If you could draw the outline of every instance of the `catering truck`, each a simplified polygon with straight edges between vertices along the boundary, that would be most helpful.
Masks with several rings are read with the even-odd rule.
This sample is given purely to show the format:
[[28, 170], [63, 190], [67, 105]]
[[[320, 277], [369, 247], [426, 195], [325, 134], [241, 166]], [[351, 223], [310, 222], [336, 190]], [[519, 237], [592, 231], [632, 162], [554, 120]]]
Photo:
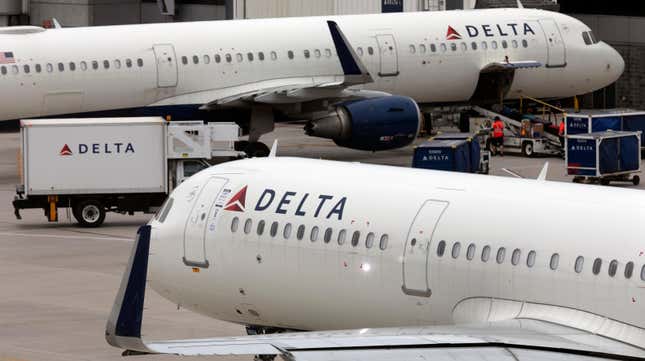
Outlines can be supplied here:
[[16, 217], [21, 220], [20, 209], [43, 209], [45, 215], [50, 222], [58, 221], [59, 208], [70, 209], [73, 216], [82, 227], [98, 227], [103, 223], [107, 212], [114, 212], [132, 215], [136, 212], [153, 213], [160, 208], [169, 193], [186, 178], [209, 166], [211, 162], [241, 157], [243, 153], [235, 151], [234, 142], [238, 140], [240, 129], [235, 123], [221, 123], [205, 124], [201, 121], [179, 122], [166, 122], [163, 118], [148, 117], [142, 118], [53, 119], [21, 120], [21, 150], [20, 175], [23, 183], [18, 185], [13, 203]]

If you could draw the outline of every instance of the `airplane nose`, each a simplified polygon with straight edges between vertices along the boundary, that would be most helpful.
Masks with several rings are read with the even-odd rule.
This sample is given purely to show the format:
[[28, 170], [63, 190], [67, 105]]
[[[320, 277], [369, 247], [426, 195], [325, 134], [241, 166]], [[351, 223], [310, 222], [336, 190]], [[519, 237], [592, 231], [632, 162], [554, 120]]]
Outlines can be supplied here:
[[612, 46], [606, 45], [609, 51], [609, 56], [607, 60], [606, 69], [609, 74], [611, 78], [610, 80], [612, 83], [619, 79], [622, 75], [625, 69], [625, 62], [622, 56]]

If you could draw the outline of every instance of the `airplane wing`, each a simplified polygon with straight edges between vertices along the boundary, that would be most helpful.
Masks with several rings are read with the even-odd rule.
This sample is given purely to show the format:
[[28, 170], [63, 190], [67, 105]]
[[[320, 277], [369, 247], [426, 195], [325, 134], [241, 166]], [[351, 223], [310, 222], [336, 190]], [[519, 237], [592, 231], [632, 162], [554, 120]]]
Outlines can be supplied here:
[[531, 68], [538, 68], [542, 66], [541, 62], [535, 61], [507, 61], [509, 62], [503, 61], [505, 62], [495, 62], [487, 64], [482, 70], [481, 72], [486, 73], [490, 72], [503, 71]]
[[616, 330], [611, 320], [604, 320], [592, 331], [572, 328], [543, 320], [517, 318], [491, 322], [485, 319], [475, 324], [442, 326], [294, 333], [152, 342], [144, 341], [141, 337], [141, 329], [150, 238], [150, 226], [144, 226], [140, 229], [105, 331], [107, 342], [113, 346], [124, 349], [124, 355], [147, 354], [200, 355], [277, 355], [288, 361], [305, 360], [309, 361], [326, 360], [421, 360], [425, 359], [440, 360], [576, 360], [614, 359], [619, 360], [643, 360], [645, 356], [645, 345], [641, 335], [636, 335], [636, 339], [626, 338], [619, 340], [602, 335], [609, 334], [607, 329], [613, 328], [619, 334], [626, 335], [630, 332], [624, 328]]
[[343, 73], [339, 74], [320, 75], [309, 77], [282, 78], [256, 82], [220, 89], [182, 95], [163, 100], [151, 105], [158, 106], [177, 104], [205, 104], [201, 109], [208, 109], [237, 104], [241, 102], [271, 104], [290, 104], [322, 99], [359, 98], [365, 98], [388, 95], [388, 93], [373, 91], [349, 90], [348, 87], [374, 82], [373, 78], [352, 47], [336, 22], [332, 21], [326, 21], [340, 62]]

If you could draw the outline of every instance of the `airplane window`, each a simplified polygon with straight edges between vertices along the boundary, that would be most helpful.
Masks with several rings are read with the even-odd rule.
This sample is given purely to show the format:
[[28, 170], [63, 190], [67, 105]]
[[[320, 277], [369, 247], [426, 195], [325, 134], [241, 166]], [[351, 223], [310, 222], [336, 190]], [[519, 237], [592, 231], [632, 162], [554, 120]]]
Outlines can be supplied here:
[[379, 248], [382, 250], [386, 250], [387, 248], [388, 240], [388, 236], [387, 234], [383, 234], [380, 239]]
[[574, 269], [576, 273], [581, 273], [583, 269], [584, 261], [584, 257], [582, 256], [580, 256], [576, 258]]
[[610, 277], [614, 277], [616, 275], [618, 267], [618, 261], [616, 260], [612, 260], [610, 263], [608, 271], [608, 273]]
[[210, 64], [210, 62], [211, 60], [209, 55], [204, 55], [203, 58], [203, 63], [206, 64]]
[[220, 63], [221, 61], [221, 56], [218, 54], [217, 53], [214, 57], [216, 63]]
[[410, 53], [414, 54], [416, 53], [416, 49], [415, 45], [410, 45], [409, 48]]
[[329, 243], [331, 240], [333, 231], [331, 227], [329, 227], [325, 230], [324, 237], [324, 243]]
[[528, 48], [528, 41], [525, 39], [522, 40], [522, 45], [524, 48]]
[[273, 50], [270, 54], [271, 60], [275, 60], [273, 61], [277, 60], [277, 53], [274, 51]]
[[283, 235], [284, 239], [289, 239], [291, 234], [292, 228], [292, 227], [291, 223], [287, 223], [284, 228], [283, 231]]
[[487, 246], [484, 247], [482, 251], [481, 260], [484, 262], [488, 262], [488, 261], [490, 257], [491, 247], [487, 245]]
[[95, 70], [97, 70], [99, 66], [97, 61], [92, 61], [92, 68]]
[[[443, 241], [440, 241], [437, 247], [437, 256], [442, 258], [445, 252], [446, 242], [442, 240]], [[415, 241], [414, 239], [413, 242]]]
[[232, 62], [232, 58], [231, 54], [226, 54], [225, 56], [227, 63], [231, 63]]
[[132, 66], [132, 60], [128, 58], [127, 60], [126, 58], [125, 64], [126, 62], [126, 67], [131, 68]]
[[501, 43], [503, 48], [505, 49], [508, 48], [508, 42], [505, 40], [504, 39]]
[[174, 202], [174, 198], [170, 197], [166, 200], [164, 207], [163, 205], [158, 220], [162, 224], [166, 219], [171, 209]]
[[591, 39], [589, 35], [589, 32], [583, 32], [582, 35], [584, 41], [586, 45], [591, 45], [592, 43]]
[[258, 54], [258, 58], [260, 61], [264, 61], [265, 60], [265, 56], [263, 52], [259, 52]]
[[193, 55], [192, 60], [195, 65], [199, 64], [199, 57], [197, 55]]
[[18, 74], [19, 70], [18, 66], [16, 65], [14, 65], [10, 68], [12, 69], [12, 73], [14, 74]]
[[289, 50], [288, 53], [288, 58], [290, 59], [294, 59], [294, 55], [293, 51]]
[[519, 249], [515, 249], [513, 252], [511, 260], [512, 265], [516, 266], [517, 264], [518, 266], [521, 256], [521, 250]]
[[239, 219], [238, 217], [234, 217], [231, 224], [231, 232], [235, 233], [236, 232], [237, 232], [239, 224]]
[[76, 66], [74, 62], [70, 62], [69, 64], [69, 68], [71, 71], [75, 71], [76, 70]]
[[355, 231], [352, 236], [352, 238], [351, 243], [353, 247], [356, 247], [358, 245], [360, 237], [360, 231]]
[[644, 281], [645, 281], [645, 266], [644, 264], [641, 270], [641, 280]]
[[265, 222], [266, 221], [262, 220], [258, 223], [256, 233], [260, 236], [264, 233], [265, 223]]
[[476, 252], [476, 245], [472, 243], [468, 246], [466, 257], [470, 262], [474, 257]]
[[243, 60], [243, 55], [240, 53], [236, 53], [236, 58], [237, 62], [242, 62]]
[[594, 261], [592, 271], [594, 275], [598, 275], [600, 273], [602, 265], [602, 261], [600, 258], [596, 258]]
[[440, 44], [440, 47], [442, 52], [446, 52], [447, 51], [447, 47], [445, 43], [441, 43], [443, 44]]
[[373, 47], [369, 46], [367, 49], [369, 55], [373, 55], [374, 54], [374, 50]]
[[472, 42], [471, 44], [472, 50], [477, 50], [478, 47], [476, 42]]
[[484, 40], [481, 44], [481, 48], [484, 50], [486, 50], [488, 47], [488, 43], [485, 41]]
[[58, 63], [58, 70], [61, 72], [65, 71], [64, 70], [64, 64], [62, 63]]
[[270, 231], [270, 235], [271, 237], [275, 237], [277, 235], [278, 229], [278, 223], [279, 222], [275, 221], [271, 224]]
[[434, 52], [432, 53], [436, 52], [437, 49], [435, 44], [430, 44], [430, 48], [431, 52]]
[[82, 71], [86, 71], [87, 69], [87, 63], [85, 61], [81, 61], [80, 64], [79, 64]]
[[41, 65], [40, 64], [36, 64], [35, 67], [35, 69], [37, 73], [41, 73], [42, 69]]
[[29, 74], [30, 72], [30, 67], [29, 65], [25, 65], [23, 66], [24, 72], [25, 74]]
[[626, 279], [630, 279], [632, 277], [634, 268], [634, 263], [632, 262], [628, 262], [625, 267], [624, 275]]
[[308, 50], [304, 50], [303, 53], [304, 53], [304, 57], [307, 59], [311, 58], [310, 57], [310, 51]]
[[138, 57], [137, 62], [138, 67], [143, 67], [144, 63], [142, 59], [140, 57], [139, 59]]
[[311, 242], [313, 242], [317, 241], [318, 236], [319, 232], [319, 230], [318, 226], [314, 226], [312, 229], [310, 234], [310, 238]]
[[453, 259], [455, 259], [459, 257], [461, 246], [460, 242], [457, 242], [453, 244], [453, 245], [451, 254]]
[[114, 61], [115, 67], [116, 69], [120, 69], [121, 67], [121, 61], [117, 59]]
[[0, 72], [2, 75], [6, 75], [7, 73], [7, 68], [5, 66], [1, 66], [3, 67], [0, 67]]
[[330, 57], [332, 56], [332, 52], [331, 49], [327, 49], [329, 48], [325, 49], [325, 56], [329, 58]]
[[345, 243], [346, 235], [346, 231], [347, 230], [343, 229], [339, 232], [337, 240], [338, 244], [338, 245], [342, 245]]
[[551, 270], [555, 270], [558, 268], [559, 262], [559, 254], [556, 253], [552, 255], [550, 262], [550, 268]]
[[252, 62], [254, 59], [254, 54], [250, 52], [247, 55], [248, 60]]
[[46, 66], [47, 73], [48, 72], [50, 73], [53, 72], [53, 65], [51, 63], [47, 63]]
[[453, 52], [457, 50], [457, 44], [455, 43], [451, 43], [450, 45], [451, 49]]
[[103, 63], [103, 65], [105, 69], [109, 69], [110, 68], [110, 64], [108, 60], [104, 60]]
[[419, 50], [421, 54], [425, 54], [427, 51], [426, 45], [422, 44], [420, 45], [419, 46]]
[[461, 46], [462, 51], [466, 51], [468, 47], [466, 43], [464, 41], [463, 43], [462, 41]]
[[371, 249], [373, 247], [374, 243], [375, 236], [374, 233], [370, 232], [367, 236], [366, 238], [366, 242], [365, 244], [367, 249]]
[[593, 44], [595, 44], [599, 42], [600, 41], [596, 38], [594, 33], [592, 32], [594, 31], [589, 31], [589, 35]]
[[491, 48], [493, 49], [497, 49], [498, 47], [498, 45], [496, 41], [492, 41], [491, 44]]
[[496, 260], [498, 264], [500, 264], [504, 262], [505, 256], [505, 249], [504, 247], [500, 247], [497, 253]]
[[305, 230], [305, 226], [304, 225], [300, 225], [297, 230], [297, 238], [298, 240], [302, 240], [304, 237]]
[[512, 40], [512, 47], [514, 48], [518, 48], [518, 44], [517, 40]]
[[251, 232], [252, 228], [252, 221], [249, 217], [245, 222], [244, 227], [244, 232], [245, 234], [249, 234]]
[[533, 250], [532, 250], [528, 253], [527, 262], [527, 266], [530, 268], [534, 266], [536, 259], [536, 252]]
[[188, 60], [186, 56], [182, 56], [181, 61], [182, 59], [182, 64], [186, 65], [188, 64]]

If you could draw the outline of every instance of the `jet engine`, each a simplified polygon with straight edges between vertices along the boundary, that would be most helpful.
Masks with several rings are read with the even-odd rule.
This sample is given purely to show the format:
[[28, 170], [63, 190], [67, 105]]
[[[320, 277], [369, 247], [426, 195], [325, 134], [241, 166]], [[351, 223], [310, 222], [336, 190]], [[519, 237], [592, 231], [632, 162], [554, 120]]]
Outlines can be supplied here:
[[311, 121], [304, 127], [307, 135], [330, 139], [340, 146], [359, 150], [376, 151], [400, 148], [410, 144], [418, 134], [422, 118], [419, 108], [413, 99], [401, 96], [386, 96], [374, 98], [348, 101], [338, 104], [334, 110], [325, 116]]

